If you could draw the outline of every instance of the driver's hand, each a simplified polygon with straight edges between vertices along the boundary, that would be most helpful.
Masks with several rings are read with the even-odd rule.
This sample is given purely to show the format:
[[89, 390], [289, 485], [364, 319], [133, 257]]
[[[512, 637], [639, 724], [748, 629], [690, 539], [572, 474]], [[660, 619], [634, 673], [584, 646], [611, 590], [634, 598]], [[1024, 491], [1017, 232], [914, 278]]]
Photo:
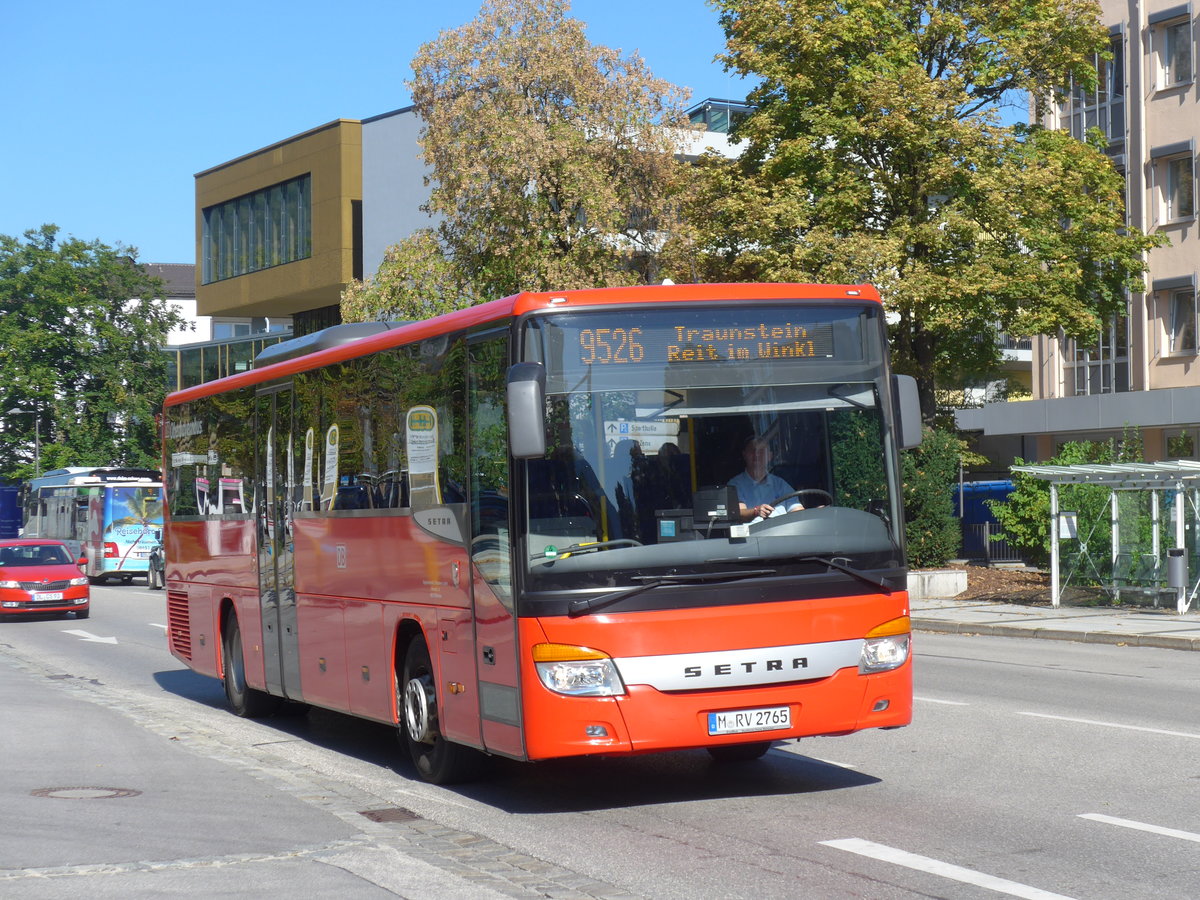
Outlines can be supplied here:
[[774, 510], [774, 507], [767, 503], [763, 503], [756, 507], [755, 510], [756, 515], [764, 519], [769, 518], [772, 514]]

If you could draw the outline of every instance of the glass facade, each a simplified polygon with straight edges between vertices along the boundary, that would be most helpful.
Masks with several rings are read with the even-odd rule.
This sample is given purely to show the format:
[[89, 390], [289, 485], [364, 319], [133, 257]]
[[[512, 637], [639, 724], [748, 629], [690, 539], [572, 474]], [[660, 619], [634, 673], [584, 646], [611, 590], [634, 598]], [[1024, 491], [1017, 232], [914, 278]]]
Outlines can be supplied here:
[[1066, 357], [1070, 362], [1064, 367], [1065, 395], [1079, 396], [1129, 391], [1129, 362], [1127, 328], [1128, 316], [1118, 316], [1100, 331], [1092, 343], [1070, 340], [1065, 341]]
[[204, 209], [202, 243], [202, 283], [207, 284], [310, 257], [312, 252], [311, 175], [307, 174]]
[[687, 115], [692, 124], [702, 124], [707, 132], [728, 133], [732, 126], [748, 116], [753, 108], [737, 101], [717, 100], [710, 99], [688, 110]]
[[1114, 36], [1110, 44], [1111, 60], [1096, 55], [1093, 60], [1097, 76], [1096, 91], [1088, 92], [1079, 84], [1073, 83], [1063, 116], [1072, 136], [1081, 140], [1085, 138], [1087, 132], [1094, 128], [1100, 129], [1108, 141], [1108, 153], [1113, 157], [1125, 151], [1125, 115], [1124, 48], [1121, 36]]
[[291, 331], [279, 331], [253, 337], [214, 341], [167, 348], [163, 351], [167, 358], [167, 392], [179, 390], [247, 370], [252, 366], [253, 360], [264, 348], [291, 338]]

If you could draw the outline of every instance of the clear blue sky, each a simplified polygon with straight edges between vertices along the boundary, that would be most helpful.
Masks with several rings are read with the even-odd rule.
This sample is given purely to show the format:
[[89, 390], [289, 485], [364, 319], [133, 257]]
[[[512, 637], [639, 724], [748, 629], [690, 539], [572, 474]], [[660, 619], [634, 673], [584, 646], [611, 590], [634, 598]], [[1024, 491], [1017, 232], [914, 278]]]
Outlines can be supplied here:
[[[419, 45], [476, 17], [479, 0], [344, 0], [340, 3], [305, 0], [211, 0], [188, 3], [164, 0], [26, 2], [6, 0], [0, 30], [0, 78], [6, 97], [0, 143], [0, 234], [16, 236], [50, 222], [77, 238], [136, 247], [141, 262], [194, 263], [194, 174], [336, 118], [364, 118], [408, 105], [409, 64]], [[724, 44], [715, 11], [702, 0], [573, 0], [573, 15], [587, 23], [590, 41], [643, 55], [656, 75], [691, 90], [693, 99], [743, 97], [747, 88], [712, 60]]]

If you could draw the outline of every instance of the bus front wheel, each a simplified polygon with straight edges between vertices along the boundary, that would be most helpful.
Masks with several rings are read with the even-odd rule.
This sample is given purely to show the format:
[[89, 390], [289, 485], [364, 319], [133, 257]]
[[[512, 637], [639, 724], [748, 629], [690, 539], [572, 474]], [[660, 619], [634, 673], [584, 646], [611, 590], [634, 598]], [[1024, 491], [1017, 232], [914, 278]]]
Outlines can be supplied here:
[[231, 612], [227, 617], [223, 635], [224, 676], [223, 681], [225, 693], [231, 710], [239, 717], [256, 718], [267, 716], [277, 711], [281, 703], [281, 699], [248, 686], [245, 677], [245, 665], [239, 624], [236, 614]]
[[473, 779], [481, 773], [485, 757], [480, 751], [447, 740], [441, 735], [433, 669], [428, 649], [423, 639], [415, 638], [409, 645], [397, 685], [398, 725], [401, 740], [407, 744], [414, 766], [425, 781], [435, 784], [449, 784]]

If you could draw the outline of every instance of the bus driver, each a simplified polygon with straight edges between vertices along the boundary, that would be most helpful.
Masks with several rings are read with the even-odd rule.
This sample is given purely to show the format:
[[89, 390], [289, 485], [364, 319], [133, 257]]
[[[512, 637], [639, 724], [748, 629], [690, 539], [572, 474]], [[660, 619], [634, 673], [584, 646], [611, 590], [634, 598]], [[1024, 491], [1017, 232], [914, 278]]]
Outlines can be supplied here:
[[751, 435], [744, 443], [742, 453], [745, 464], [745, 470], [729, 480], [728, 484], [737, 488], [741, 519], [753, 523], [778, 514], [800, 510], [804, 508], [795, 497], [789, 498], [782, 508], [772, 507], [771, 502], [792, 493], [794, 489], [782, 478], [769, 472], [772, 455], [769, 443], [765, 438]]

